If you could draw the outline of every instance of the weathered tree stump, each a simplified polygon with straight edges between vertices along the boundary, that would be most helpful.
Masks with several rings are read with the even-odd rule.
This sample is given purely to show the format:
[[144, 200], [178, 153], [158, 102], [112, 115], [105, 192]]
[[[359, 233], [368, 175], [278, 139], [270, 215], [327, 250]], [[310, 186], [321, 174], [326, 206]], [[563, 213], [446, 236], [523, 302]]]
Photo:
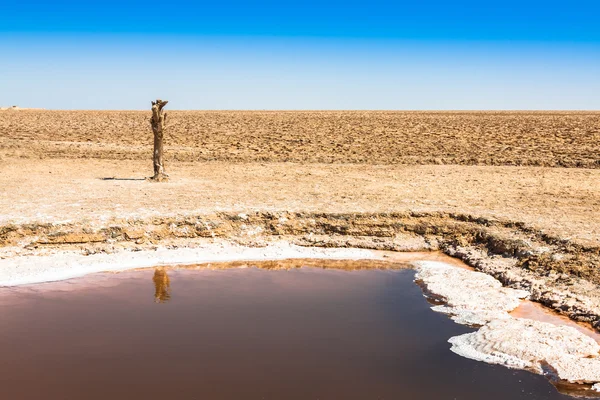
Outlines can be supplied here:
[[163, 111], [164, 106], [169, 102], [158, 99], [156, 101], [152, 101], [152, 112], [151, 123], [154, 136], [153, 164], [154, 168], [154, 176], [150, 178], [150, 180], [159, 182], [168, 180], [168, 175], [165, 171], [163, 159], [163, 134], [167, 117], [167, 113]]

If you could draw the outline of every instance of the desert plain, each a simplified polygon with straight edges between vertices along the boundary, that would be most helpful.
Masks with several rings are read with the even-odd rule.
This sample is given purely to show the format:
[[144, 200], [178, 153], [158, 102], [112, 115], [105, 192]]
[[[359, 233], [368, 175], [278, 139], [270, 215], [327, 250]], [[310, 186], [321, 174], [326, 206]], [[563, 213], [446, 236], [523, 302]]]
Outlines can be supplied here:
[[27, 256], [72, 252], [85, 255], [165, 248], [191, 247], [206, 242], [225, 241], [259, 247], [280, 239], [300, 246], [343, 247], [401, 251], [440, 251], [460, 259], [476, 269], [498, 278], [504, 285], [529, 291], [532, 298], [575, 320], [600, 328], [600, 151], [600, 112], [417, 112], [375, 111], [168, 111], [165, 135], [166, 169], [170, 176], [169, 182], [154, 183], [144, 179], [152, 175], [152, 134], [148, 111], [82, 111], [0, 110], [0, 258], [7, 260]]

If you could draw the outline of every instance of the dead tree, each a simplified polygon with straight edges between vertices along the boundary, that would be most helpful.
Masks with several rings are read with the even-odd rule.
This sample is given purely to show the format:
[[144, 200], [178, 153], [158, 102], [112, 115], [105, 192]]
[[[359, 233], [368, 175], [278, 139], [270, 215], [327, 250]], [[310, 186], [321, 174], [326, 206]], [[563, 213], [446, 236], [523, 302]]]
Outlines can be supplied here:
[[154, 136], [153, 164], [154, 168], [154, 176], [149, 179], [156, 181], [163, 181], [167, 180], [168, 176], [165, 171], [163, 160], [163, 134], [167, 117], [167, 113], [162, 111], [164, 107], [169, 102], [158, 99], [156, 101], [152, 101], [152, 112], [151, 123]]

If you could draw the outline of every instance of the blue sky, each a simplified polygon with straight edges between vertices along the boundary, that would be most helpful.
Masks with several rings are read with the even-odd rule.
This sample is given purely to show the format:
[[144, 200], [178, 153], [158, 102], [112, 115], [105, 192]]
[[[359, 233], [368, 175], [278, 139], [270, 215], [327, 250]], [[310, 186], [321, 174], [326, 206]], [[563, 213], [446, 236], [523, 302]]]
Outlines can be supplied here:
[[584, 0], [576, 3], [545, 1], [425, 1], [417, 2], [365, 1], [241, 2], [202, 3], [176, 0], [165, 2], [107, 0], [103, 2], [21, 0], [3, 4], [0, 16], [0, 105], [70, 109], [146, 109], [151, 98], [162, 97], [170, 100], [169, 107], [179, 109], [600, 109], [600, 3]]

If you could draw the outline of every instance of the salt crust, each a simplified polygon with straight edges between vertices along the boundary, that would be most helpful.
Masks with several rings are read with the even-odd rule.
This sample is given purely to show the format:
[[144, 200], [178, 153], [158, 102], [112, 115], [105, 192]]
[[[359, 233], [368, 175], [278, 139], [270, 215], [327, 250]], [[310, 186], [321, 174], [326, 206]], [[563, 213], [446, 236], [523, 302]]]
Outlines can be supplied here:
[[514, 368], [531, 370], [540, 374], [548, 374], [557, 378], [574, 383], [593, 383], [600, 382], [600, 345], [593, 339], [570, 327], [558, 326], [543, 322], [517, 318], [507, 318], [492, 321], [475, 332], [454, 337], [449, 340], [452, 345], [452, 351], [467, 358], [503, 365]]
[[298, 258], [337, 259], [371, 259], [380, 258], [374, 252], [362, 249], [310, 248], [297, 246], [284, 242], [279, 242], [260, 248], [252, 248], [234, 245], [226, 242], [218, 242], [195, 248], [184, 248], [172, 249], [160, 248], [154, 251], [140, 251], [136, 252], [124, 251], [108, 254], [101, 254], [85, 255], [65, 251], [45, 256], [25, 256], [13, 258], [0, 259], [0, 286], [9, 286], [56, 281], [79, 277], [92, 273], [100, 272], [117, 271], [161, 265], [190, 264], [207, 262], [271, 260]]
[[548, 375], [552, 378], [573, 383], [593, 383], [592, 390], [600, 390], [600, 345], [593, 339], [571, 327], [554, 325], [549, 323], [512, 317], [508, 313], [519, 305], [520, 298], [526, 297], [526, 292], [502, 287], [501, 283], [489, 276], [478, 272], [459, 269], [440, 262], [422, 261], [415, 263], [418, 271], [416, 278], [422, 281], [428, 291], [443, 300], [445, 305], [431, 307], [436, 311], [450, 314], [457, 323], [472, 325], [483, 325], [478, 331], [450, 338], [451, 350], [464, 357], [489, 363], [503, 365], [513, 368], [530, 370], [540, 374]]
[[468, 325], [483, 325], [491, 320], [511, 318], [507, 313], [519, 306], [521, 300], [529, 295], [527, 291], [504, 288], [498, 280], [486, 274], [450, 266], [446, 263], [430, 261], [422, 261], [414, 263], [417, 267], [416, 279], [424, 283], [428, 291], [442, 299], [445, 304], [432, 307], [433, 310], [447, 314], [457, 323]]

